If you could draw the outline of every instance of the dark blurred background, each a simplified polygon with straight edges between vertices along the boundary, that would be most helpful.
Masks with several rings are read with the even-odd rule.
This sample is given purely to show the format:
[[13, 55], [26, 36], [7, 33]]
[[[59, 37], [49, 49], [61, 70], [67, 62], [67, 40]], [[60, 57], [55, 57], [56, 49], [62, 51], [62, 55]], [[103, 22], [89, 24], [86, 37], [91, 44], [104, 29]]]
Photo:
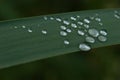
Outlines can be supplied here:
[[[42, 60], [36, 61], [29, 63], [11, 67], [10, 68], [0, 69], [0, 80], [120, 80], [120, 57], [119, 52], [120, 46], [118, 45], [114, 46], [106, 47], [95, 49], [94, 49], [91, 51], [86, 53], [84, 52], [78, 52], [60, 56], [50, 58]], [[118, 8], [120, 7], [120, 0], [0, 0], [0, 19], [1, 21], [4, 20], [20, 18], [36, 16], [51, 14], [67, 12], [76, 11], [86, 10], [99, 9]]]

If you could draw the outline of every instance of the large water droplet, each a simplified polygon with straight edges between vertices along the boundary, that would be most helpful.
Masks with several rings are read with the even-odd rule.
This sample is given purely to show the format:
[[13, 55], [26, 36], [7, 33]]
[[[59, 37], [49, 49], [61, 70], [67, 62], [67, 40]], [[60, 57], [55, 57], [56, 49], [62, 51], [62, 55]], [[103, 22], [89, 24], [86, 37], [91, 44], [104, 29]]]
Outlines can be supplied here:
[[85, 40], [87, 41], [85, 42], [91, 43], [95, 43], [95, 39], [93, 37], [87, 36]]
[[68, 40], [64, 40], [64, 43], [65, 45], [69, 45], [70, 43]]
[[59, 27], [63, 30], [64, 30], [68, 29], [64, 26], [61, 26]]
[[103, 36], [99, 36], [98, 39], [99, 41], [103, 42], [107, 41], [107, 37]]
[[79, 49], [82, 51], [87, 51], [91, 50], [91, 47], [88, 45], [84, 43], [82, 43], [79, 45]]
[[106, 36], [107, 36], [107, 31], [105, 30], [100, 30], [100, 34]]
[[47, 34], [47, 31], [45, 30], [40, 31], [43, 33], [41, 34]]
[[60, 35], [63, 36], [67, 36], [67, 32], [63, 31], [60, 31]]
[[77, 34], [78, 32], [78, 35], [83, 36], [86, 34], [81, 30], [78, 30]]
[[98, 37], [99, 35], [99, 34], [98, 30], [93, 28], [94, 29], [89, 29], [88, 31], [89, 35], [93, 36], [94, 37]]

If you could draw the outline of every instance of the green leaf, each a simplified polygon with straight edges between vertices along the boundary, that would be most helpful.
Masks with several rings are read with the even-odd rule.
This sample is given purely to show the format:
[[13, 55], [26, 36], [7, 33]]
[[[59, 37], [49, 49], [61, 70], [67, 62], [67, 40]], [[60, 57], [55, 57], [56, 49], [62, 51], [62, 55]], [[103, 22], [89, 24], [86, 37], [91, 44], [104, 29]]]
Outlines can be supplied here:
[[[79, 46], [80, 44], [85, 42], [86, 44], [90, 45], [92, 49], [93, 48], [97, 48], [100, 47], [113, 45], [118, 44], [120, 43], [119, 28], [120, 30], [120, 9], [110, 9], [108, 10], [95, 10], [87, 11], [75, 12], [58, 14], [43, 16], [34, 17], [22, 19], [7, 21], [0, 22], [0, 68], [10, 67], [11, 66], [25, 63], [50, 57], [66, 54], [74, 52], [80, 51]], [[86, 43], [85, 39], [86, 36], [82, 36], [78, 35], [77, 30], [79, 30], [77, 29], [86, 31], [86, 35], [87, 33], [89, 36], [88, 31], [90, 29], [95, 29], [99, 31], [103, 29], [104, 29], [108, 32], [107, 36], [105, 36], [107, 39], [107, 41], [103, 42], [99, 41], [98, 38], [93, 38], [97, 41], [93, 44], [87, 43]], [[61, 29], [60, 26], [66, 26], [66, 27], [72, 30], [73, 31], [66, 36], [61, 36], [60, 33]], [[64, 40], [67, 40], [71, 43], [67, 45], [64, 44]], [[77, 28], [75, 28], [71, 27], [72, 22], [73, 24], [77, 24]], [[90, 24], [89, 24], [84, 21], [84, 19], [88, 19], [90, 20]], [[85, 25], [79, 25], [78, 23], [79, 21], [83, 22]], [[64, 23], [64, 21], [67, 21], [71, 23], [68, 25]], [[89, 28], [85, 28], [85, 27], [86, 23], [89, 26], [91, 27]], [[69, 19], [74, 16], [77, 20], [72, 19], [74, 20]], [[57, 21], [59, 17], [62, 21], [62, 22], [58, 21]], [[96, 20], [99, 19], [103, 21]]]

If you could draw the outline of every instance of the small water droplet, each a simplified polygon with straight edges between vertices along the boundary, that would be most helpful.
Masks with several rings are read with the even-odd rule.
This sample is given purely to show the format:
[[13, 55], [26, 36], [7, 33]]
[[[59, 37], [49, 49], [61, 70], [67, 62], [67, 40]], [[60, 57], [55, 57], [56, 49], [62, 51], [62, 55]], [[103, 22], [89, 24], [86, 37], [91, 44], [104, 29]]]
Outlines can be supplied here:
[[60, 18], [56, 18], [56, 21], [61, 22], [62, 20]]
[[77, 22], [79, 25], [83, 25], [83, 22], [79, 22], [81, 21]]
[[87, 36], [85, 40], [87, 41], [85, 42], [91, 43], [95, 43], [95, 39], [93, 37]]
[[74, 17], [70, 17], [70, 19], [75, 21], [78, 20]]
[[64, 43], [65, 45], [69, 45], [70, 43], [68, 40], [64, 40]]
[[77, 18], [80, 18], [79, 14], [78, 16], [77, 14]]
[[99, 41], [103, 42], [107, 41], [107, 37], [103, 36], [99, 36], [98, 39]]
[[103, 23], [100, 22], [99, 25], [103, 26]]
[[71, 33], [73, 31], [70, 29], [66, 29], [66, 32]]
[[44, 15], [44, 20], [48, 20], [49, 19], [45, 16]]
[[26, 28], [27, 27], [23, 25], [22, 28]]
[[47, 34], [47, 31], [45, 30], [40, 31], [43, 33], [41, 34]]
[[16, 29], [19, 27], [15, 26], [13, 27]]
[[95, 18], [96, 21], [101, 22], [101, 18], [97, 18], [99, 17]]
[[63, 36], [67, 36], [67, 32], [63, 31], [60, 31], [60, 35]]
[[94, 37], [98, 37], [99, 35], [99, 34], [98, 30], [93, 28], [94, 29], [89, 29], [88, 31], [89, 35], [93, 36]]
[[50, 17], [50, 20], [54, 20], [54, 18], [52, 17]]
[[120, 19], [120, 15], [116, 14], [113, 16], [118, 19]]
[[84, 27], [88, 29], [90, 26], [86, 24], [84, 24]]
[[73, 23], [72, 22], [71, 27], [76, 28], [77, 28], [77, 25]]
[[90, 20], [86, 19], [84, 19], [84, 22], [88, 24], [90, 23]]
[[28, 29], [28, 32], [31, 32], [29, 33], [34, 32], [30, 29]]
[[100, 34], [104, 36], [108, 35], [107, 34], [107, 31], [105, 30], [100, 30]]
[[82, 51], [87, 51], [91, 50], [91, 47], [88, 45], [84, 43], [82, 43], [79, 45], [79, 49]]
[[61, 26], [59, 27], [63, 30], [64, 30], [68, 29], [64, 26]]
[[82, 30], [78, 30], [78, 33], [80, 36], [84, 36], [85, 34]]
[[63, 22], [65, 25], [69, 25], [71, 23], [65, 20]]
[[92, 20], [94, 20], [94, 17], [90, 16], [92, 17], [88, 17]]

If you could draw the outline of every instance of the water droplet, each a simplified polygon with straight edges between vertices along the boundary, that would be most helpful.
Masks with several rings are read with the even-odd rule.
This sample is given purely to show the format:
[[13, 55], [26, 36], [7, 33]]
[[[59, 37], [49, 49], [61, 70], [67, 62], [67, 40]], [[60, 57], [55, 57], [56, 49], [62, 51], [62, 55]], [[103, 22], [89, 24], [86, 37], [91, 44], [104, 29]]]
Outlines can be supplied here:
[[67, 36], [67, 32], [63, 31], [60, 31], [60, 35], [63, 36]]
[[99, 41], [103, 42], [107, 41], [107, 37], [103, 36], [99, 36], [98, 39]]
[[82, 51], [87, 51], [91, 50], [91, 47], [88, 45], [84, 43], [82, 43], [79, 45], [79, 49]]
[[69, 45], [70, 43], [68, 40], [64, 40], [64, 43], [65, 45]]
[[27, 27], [23, 25], [22, 28], [26, 28]]
[[34, 32], [30, 29], [28, 29], [28, 32], [31, 32], [29, 33]]
[[101, 22], [101, 18], [97, 18], [99, 17], [95, 18], [96, 21]]
[[107, 34], [107, 31], [105, 30], [100, 30], [100, 34], [104, 36], [108, 35]]
[[86, 19], [84, 19], [84, 22], [89, 24], [90, 22], [90, 20]]
[[80, 25], [84, 25], [82, 24], [84, 23], [79, 21], [78, 24]]
[[61, 26], [59, 27], [63, 30], [64, 30], [68, 29], [64, 26]]
[[84, 27], [88, 29], [90, 26], [86, 24], [84, 24]]
[[49, 19], [45, 16], [44, 15], [44, 20], [48, 20]]
[[85, 42], [94, 43], [95, 43], [95, 39], [93, 37], [87, 36], [85, 40], [87, 41]]
[[56, 21], [61, 22], [62, 20], [60, 18], [56, 18]]
[[78, 30], [78, 33], [80, 36], [84, 36], [85, 34], [82, 30]]
[[16, 29], [19, 27], [15, 26], [13, 27]]
[[76, 28], [77, 28], [77, 25], [73, 23], [72, 22], [71, 27]]
[[80, 18], [79, 14], [78, 16], [77, 14], [77, 18]]
[[78, 20], [74, 17], [70, 17], [70, 19], [75, 21]]
[[54, 18], [52, 17], [50, 17], [50, 20], [54, 20]]
[[71, 23], [65, 20], [62, 22], [67, 25], [68, 25], [70, 24]]
[[120, 15], [116, 14], [113, 16], [118, 19], [120, 19]]
[[100, 22], [99, 25], [103, 26], [103, 23]]
[[98, 37], [99, 35], [99, 34], [98, 30], [94, 29], [89, 29], [88, 31], [89, 35], [93, 36], [94, 37]]
[[40, 31], [43, 33], [41, 34], [47, 34], [47, 31], [45, 30]]
[[73, 31], [70, 29], [65, 30], [69, 33], [71, 33]]

